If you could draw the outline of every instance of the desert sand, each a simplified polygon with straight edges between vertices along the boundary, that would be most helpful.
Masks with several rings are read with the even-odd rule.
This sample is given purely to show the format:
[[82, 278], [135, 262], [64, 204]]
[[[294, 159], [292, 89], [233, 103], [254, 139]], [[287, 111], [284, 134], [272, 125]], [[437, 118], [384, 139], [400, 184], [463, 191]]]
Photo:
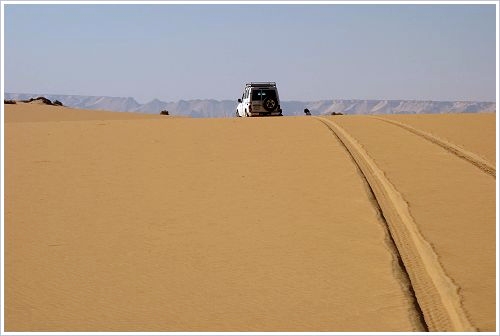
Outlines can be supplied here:
[[[496, 327], [495, 306], [495, 183], [495, 114], [386, 117], [442, 140], [439, 144], [395, 124], [369, 116], [196, 119], [83, 110], [27, 104], [5, 105], [5, 331], [237, 331], [494, 331]], [[451, 144], [472, 155], [468, 160], [442, 146]], [[493, 172], [474, 163], [475, 155], [493, 167]]]

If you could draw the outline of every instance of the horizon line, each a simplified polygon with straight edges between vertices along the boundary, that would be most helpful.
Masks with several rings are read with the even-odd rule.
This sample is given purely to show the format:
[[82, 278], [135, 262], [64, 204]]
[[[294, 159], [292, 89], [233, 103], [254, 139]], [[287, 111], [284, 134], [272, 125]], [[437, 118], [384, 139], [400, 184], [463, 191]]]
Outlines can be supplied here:
[[[137, 104], [144, 105], [156, 100], [166, 103], [170, 103], [184, 101], [192, 101], [213, 100], [222, 102], [223, 101], [237, 101], [237, 99], [227, 99], [205, 98], [181, 99], [166, 101], [158, 98], [154, 98], [144, 103], [140, 103], [137, 98], [130, 96], [87, 95], [83, 94], [72, 94], [50, 93], [41, 93], [19, 92], [8, 92], [4, 91], [3, 95], [14, 95], [55, 96], [69, 96], [92, 97], [100, 97], [133, 99]], [[405, 99], [397, 98], [399, 99], [376, 98], [324, 98], [322, 99], [293, 99], [281, 100], [284, 102], [306, 102], [329, 101], [342, 100], [365, 101], [407, 101], [430, 102], [469, 102], [492, 103], [496, 103], [496, 101], [476, 100], [469, 100], [457, 99], [453, 100], [417, 99]]]

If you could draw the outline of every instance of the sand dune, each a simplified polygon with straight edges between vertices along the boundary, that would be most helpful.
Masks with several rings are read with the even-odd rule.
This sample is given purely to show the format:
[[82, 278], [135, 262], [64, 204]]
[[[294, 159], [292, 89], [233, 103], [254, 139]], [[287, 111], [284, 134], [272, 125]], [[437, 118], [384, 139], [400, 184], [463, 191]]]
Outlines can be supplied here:
[[[443, 148], [395, 125], [368, 117], [336, 117], [326, 121], [311, 117], [200, 119], [83, 111], [27, 104], [5, 106], [5, 330], [10, 331], [356, 331], [495, 330], [495, 178]], [[325, 124], [333, 122], [349, 136], [357, 147], [402, 198], [413, 221], [414, 229], [437, 259], [429, 261], [421, 248], [402, 246], [416, 242], [403, 237], [407, 223], [390, 220], [390, 212], [395, 203], [380, 196], [374, 181], [339, 139]], [[477, 150], [472, 144], [467, 150], [483, 157], [492, 148]], [[451, 285], [445, 288], [435, 280], [449, 279]], [[487, 147], [496, 146], [494, 137], [482, 143]], [[438, 136], [451, 142], [454, 138], [443, 133]], [[460, 147], [474, 137], [467, 133]], [[490, 128], [491, 117], [481, 121]], [[439, 133], [439, 128], [424, 131]]]
[[55, 121], [72, 121], [95, 120], [118, 120], [141, 119], [162, 119], [170, 117], [160, 115], [142, 114], [127, 112], [123, 112], [99, 111], [76, 109], [64, 107], [45, 105], [38, 101], [35, 101], [31, 103], [19, 103], [12, 105], [6, 105], [5, 114], [5, 122], [32, 122]]
[[[419, 232], [432, 247], [445, 274], [456, 287], [454, 296], [458, 296], [463, 311], [471, 325], [483, 330], [495, 330], [495, 247], [495, 178], [472, 164], [419, 136], [398, 127], [373, 118], [334, 118], [350, 134], [358, 140], [402, 196], [409, 208], [410, 215], [417, 225]], [[442, 117], [434, 123], [447, 123], [447, 119]], [[482, 133], [482, 128], [477, 127], [476, 132], [479, 137]], [[459, 116], [450, 114], [449, 118], [456, 121]], [[471, 138], [472, 128], [464, 138]], [[463, 122], [469, 122], [470, 117], [464, 117]], [[442, 124], [433, 129], [445, 129]], [[494, 139], [490, 139], [490, 146], [494, 146]], [[494, 116], [488, 120], [494, 123]]]
[[424, 132], [429, 133], [477, 155], [487, 160], [492, 166], [496, 166], [496, 146], [492, 145], [491, 141], [495, 138], [496, 130], [495, 113], [469, 113], [465, 114], [440, 114], [430, 115], [426, 114], [416, 115], [390, 115], [378, 116], [385, 119], [397, 121], [406, 124]]
[[436, 145], [469, 162], [493, 177], [496, 177], [496, 171], [495, 164], [488, 161], [484, 159], [480, 156], [460, 146], [456, 145], [452, 142], [443, 139], [433, 134], [414, 127], [402, 122], [385, 118], [377, 117], [373, 117], [379, 120], [384, 121], [402, 128], [410, 132], [427, 140]]

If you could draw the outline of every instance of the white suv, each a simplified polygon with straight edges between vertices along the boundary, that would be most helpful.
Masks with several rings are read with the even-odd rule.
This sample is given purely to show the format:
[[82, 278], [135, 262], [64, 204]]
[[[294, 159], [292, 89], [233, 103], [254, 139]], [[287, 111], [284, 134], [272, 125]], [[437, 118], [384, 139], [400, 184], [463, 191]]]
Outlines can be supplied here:
[[282, 114], [277, 87], [275, 82], [252, 82], [246, 84], [244, 92], [241, 99], [238, 99], [238, 105], [236, 111], [236, 116], [239, 117], [264, 116], [281, 116]]

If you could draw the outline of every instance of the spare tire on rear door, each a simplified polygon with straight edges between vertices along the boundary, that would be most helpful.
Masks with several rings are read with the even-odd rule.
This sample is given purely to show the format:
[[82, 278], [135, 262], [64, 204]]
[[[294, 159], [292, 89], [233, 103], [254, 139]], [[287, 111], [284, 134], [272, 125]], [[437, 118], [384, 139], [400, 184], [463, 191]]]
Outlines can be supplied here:
[[263, 104], [264, 109], [269, 112], [273, 112], [277, 107], [278, 105], [276, 99], [271, 97], [268, 97], [264, 99]]

